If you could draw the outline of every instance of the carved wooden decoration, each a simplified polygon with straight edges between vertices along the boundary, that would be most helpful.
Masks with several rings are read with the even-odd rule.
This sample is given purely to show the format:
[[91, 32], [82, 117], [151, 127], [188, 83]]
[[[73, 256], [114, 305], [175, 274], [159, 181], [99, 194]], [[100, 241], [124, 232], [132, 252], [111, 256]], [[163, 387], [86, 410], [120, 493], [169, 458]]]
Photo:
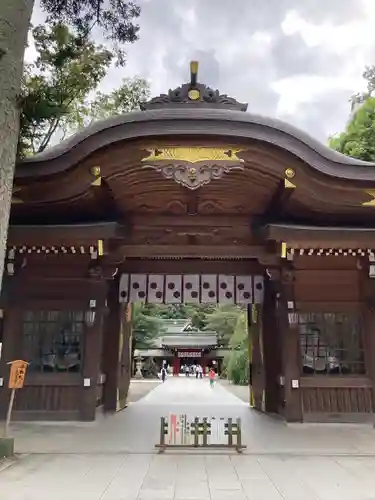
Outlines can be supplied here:
[[193, 303], [250, 304], [254, 303], [261, 304], [263, 300], [263, 276], [259, 275], [251, 276], [217, 275], [213, 274], [207, 275], [188, 275], [124, 274], [120, 278], [119, 295], [119, 301], [123, 303], [137, 301], [152, 303]]
[[244, 170], [244, 161], [236, 155], [241, 151], [241, 149], [228, 147], [224, 148], [200, 147], [168, 147], [157, 149], [149, 149], [150, 155], [141, 161], [145, 162], [144, 168], [151, 168], [161, 173], [165, 178], [174, 180], [178, 183], [189, 189], [194, 190], [203, 186], [215, 179], [220, 179], [225, 174], [235, 170]]

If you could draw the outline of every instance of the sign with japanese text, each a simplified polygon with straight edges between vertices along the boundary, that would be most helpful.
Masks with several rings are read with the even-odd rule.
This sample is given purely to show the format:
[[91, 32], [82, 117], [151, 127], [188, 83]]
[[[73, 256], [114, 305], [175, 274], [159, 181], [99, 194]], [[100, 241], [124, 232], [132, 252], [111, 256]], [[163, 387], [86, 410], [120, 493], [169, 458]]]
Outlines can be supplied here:
[[9, 363], [10, 367], [9, 385], [8, 383], [9, 389], [19, 389], [23, 388], [27, 369], [28, 363], [22, 360], [16, 360]]

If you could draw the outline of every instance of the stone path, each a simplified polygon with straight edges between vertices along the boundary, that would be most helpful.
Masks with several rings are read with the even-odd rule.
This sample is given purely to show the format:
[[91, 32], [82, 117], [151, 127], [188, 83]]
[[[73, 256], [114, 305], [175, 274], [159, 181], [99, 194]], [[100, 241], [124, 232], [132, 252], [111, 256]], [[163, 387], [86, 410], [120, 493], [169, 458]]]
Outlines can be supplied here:
[[375, 458], [344, 457], [340, 458], [320, 457], [287, 458], [273, 457], [179, 455], [105, 455], [37, 455], [29, 456], [0, 474], [0, 499], [9, 500], [194, 500], [375, 500]]
[[301, 454], [305, 455], [366, 454], [375, 454], [375, 432], [372, 426], [342, 425], [298, 425], [288, 426], [278, 419], [268, 417], [250, 409], [248, 405], [236, 397], [219, 384], [211, 391], [208, 381], [182, 377], [168, 379], [165, 384], [155, 384], [155, 388], [145, 397], [121, 412], [107, 417], [100, 414], [96, 422], [90, 423], [17, 423], [12, 426], [12, 432], [16, 440], [16, 452], [21, 453], [145, 453], [154, 452], [154, 445], [158, 442], [160, 417], [169, 413], [185, 413], [190, 417], [198, 416], [241, 417], [243, 425], [243, 440], [248, 446], [247, 453], [258, 454]]
[[[12, 427], [18, 452], [27, 453], [16, 464], [0, 472], [0, 499], [9, 500], [171, 500], [371, 500], [375, 500], [375, 433], [372, 427], [356, 426], [289, 426], [248, 409], [248, 405], [219, 385], [211, 391], [207, 380], [177, 378], [158, 385], [141, 400], [114, 416], [100, 419], [93, 424], [17, 424]], [[180, 452], [167, 452], [163, 455], [155, 454], [154, 445], [158, 440], [160, 416], [171, 412], [184, 412], [191, 416], [241, 416], [245, 427], [244, 440], [249, 447], [244, 455], [224, 453]]]

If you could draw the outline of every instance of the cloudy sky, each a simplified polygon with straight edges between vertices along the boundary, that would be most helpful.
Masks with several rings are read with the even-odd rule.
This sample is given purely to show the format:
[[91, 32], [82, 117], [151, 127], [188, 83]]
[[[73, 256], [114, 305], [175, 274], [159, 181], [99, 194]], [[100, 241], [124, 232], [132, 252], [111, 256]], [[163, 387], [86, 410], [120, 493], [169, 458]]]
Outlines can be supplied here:
[[[340, 131], [344, 127], [350, 111], [349, 97], [365, 86], [361, 76], [365, 65], [375, 64], [375, 0], [137, 0], [142, 9], [140, 24], [140, 40], [127, 48], [128, 62], [126, 68], [112, 68], [102, 85], [102, 90], [107, 91], [119, 85], [124, 76], [140, 75], [150, 82], [153, 95], [157, 95], [186, 81], [189, 76], [189, 61], [195, 59], [200, 61], [199, 80], [241, 101], [249, 103], [248, 112], [277, 117], [303, 129], [325, 143], [330, 134]], [[33, 22], [38, 23], [42, 18], [40, 10], [36, 5]], [[27, 56], [32, 57], [32, 47]]]

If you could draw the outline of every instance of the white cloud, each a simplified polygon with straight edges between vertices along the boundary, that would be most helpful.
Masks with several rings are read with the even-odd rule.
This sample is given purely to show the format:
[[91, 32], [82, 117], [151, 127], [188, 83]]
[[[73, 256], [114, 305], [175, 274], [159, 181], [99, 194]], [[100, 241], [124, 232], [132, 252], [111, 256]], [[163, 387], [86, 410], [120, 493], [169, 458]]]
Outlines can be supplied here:
[[[200, 80], [242, 101], [249, 102], [249, 111], [283, 118], [325, 141], [329, 134], [344, 127], [349, 111], [349, 97], [366, 85], [361, 77], [365, 64], [375, 64], [375, 0], [325, 0], [324, 5], [318, 0], [187, 0], [137, 0], [142, 8], [140, 23], [140, 40], [127, 48], [128, 62], [126, 68], [112, 68], [102, 85], [103, 90], [108, 91], [119, 84], [124, 76], [140, 75], [150, 80], [153, 94], [159, 94], [184, 82], [188, 77], [190, 59], [200, 59]], [[39, 22], [42, 17], [40, 9], [36, 8], [34, 16]], [[33, 54], [31, 46], [27, 54], [28, 60]]]

